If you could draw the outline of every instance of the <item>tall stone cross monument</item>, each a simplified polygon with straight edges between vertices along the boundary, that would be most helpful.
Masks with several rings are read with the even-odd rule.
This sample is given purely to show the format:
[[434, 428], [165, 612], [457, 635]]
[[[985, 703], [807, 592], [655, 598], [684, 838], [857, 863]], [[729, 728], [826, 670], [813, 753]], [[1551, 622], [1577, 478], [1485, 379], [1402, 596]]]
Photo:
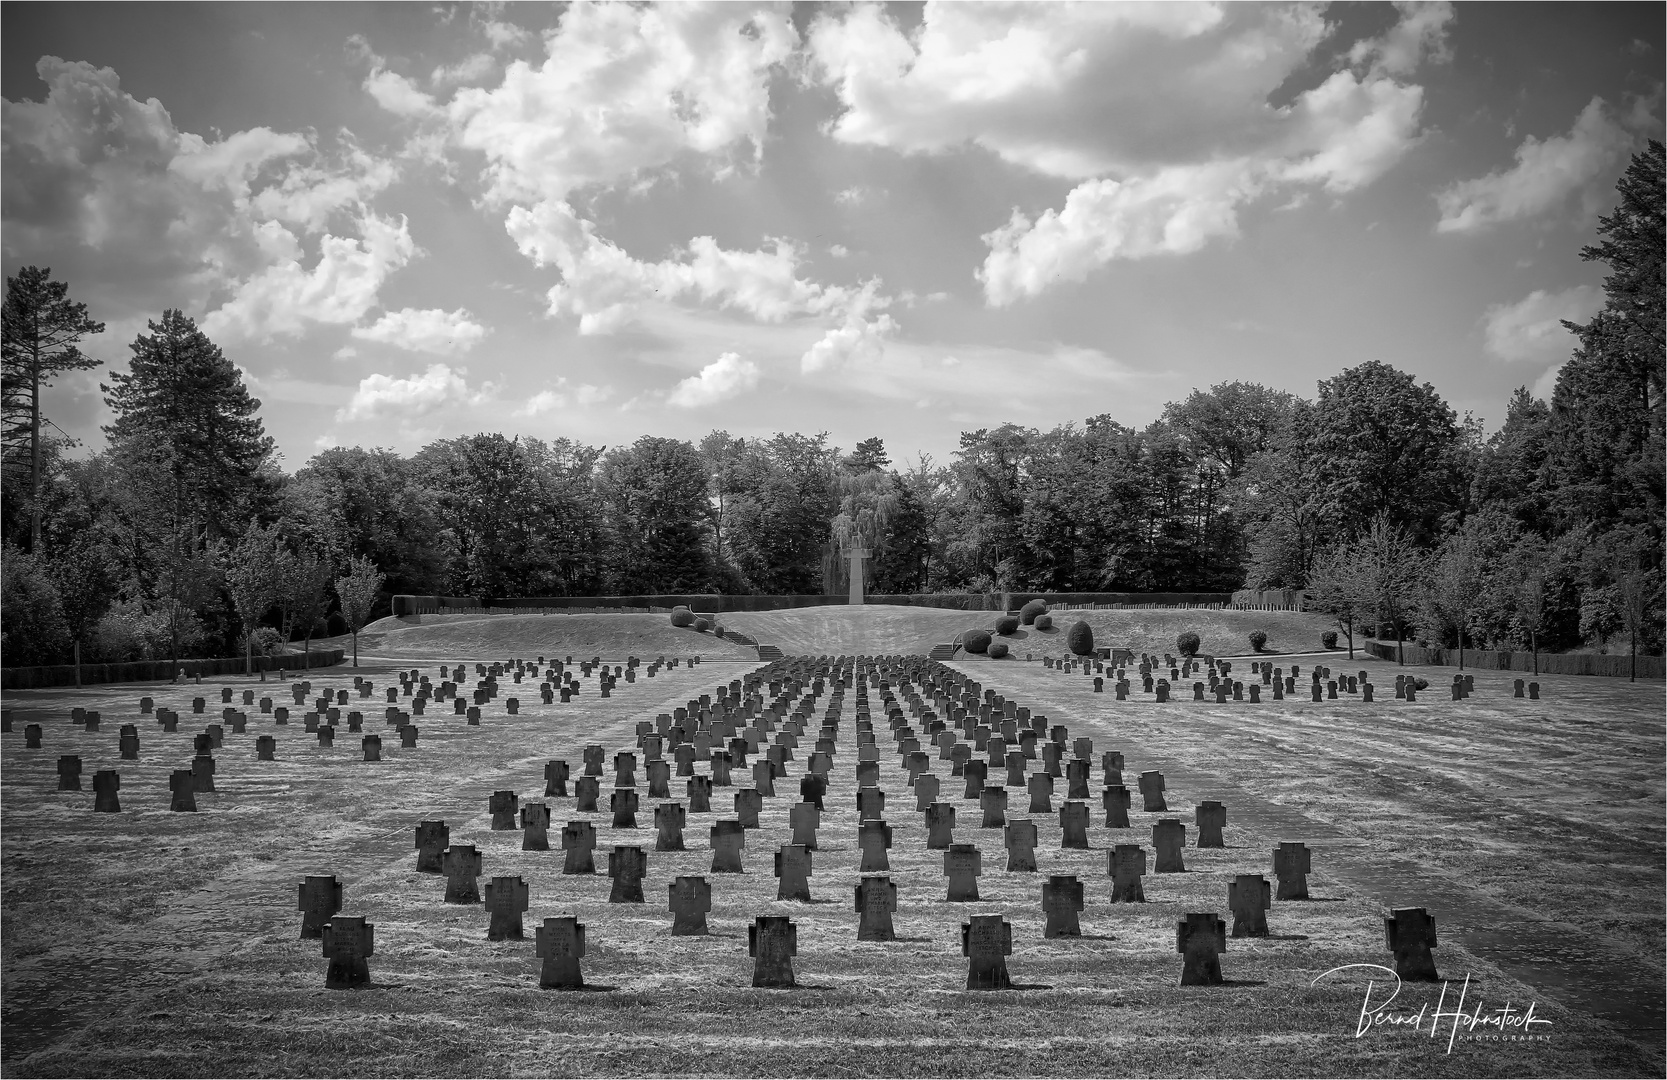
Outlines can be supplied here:
[[864, 605], [864, 580], [863, 561], [871, 557], [871, 552], [864, 547], [856, 546], [847, 549], [845, 556], [849, 561], [849, 582], [848, 605]]

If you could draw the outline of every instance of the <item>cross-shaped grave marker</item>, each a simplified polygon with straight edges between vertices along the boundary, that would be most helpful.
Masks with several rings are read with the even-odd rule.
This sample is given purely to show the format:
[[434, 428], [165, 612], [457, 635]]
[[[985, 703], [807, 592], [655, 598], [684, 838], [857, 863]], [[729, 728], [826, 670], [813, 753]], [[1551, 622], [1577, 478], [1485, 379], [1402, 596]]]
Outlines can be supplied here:
[[542, 959], [540, 982], [541, 988], [562, 989], [578, 989], [584, 986], [579, 961], [586, 954], [585, 926], [577, 921], [577, 916], [548, 917], [535, 933], [535, 955]]
[[1011, 983], [1005, 960], [1012, 951], [1011, 925], [999, 914], [971, 916], [970, 921], [962, 924], [963, 955], [969, 958], [966, 989], [1008, 989]]
[[524, 935], [522, 914], [529, 908], [529, 892], [527, 884], [518, 876], [494, 876], [486, 886], [484, 900], [489, 916], [489, 925], [487, 935], [489, 940], [523, 939]]
[[298, 909], [302, 914], [300, 939], [318, 939], [322, 937], [324, 928], [333, 916], [341, 910], [343, 898], [343, 885], [333, 876], [317, 876], [309, 875], [298, 884]]
[[1177, 923], [1177, 952], [1184, 956], [1180, 985], [1215, 985], [1223, 982], [1220, 964], [1220, 953], [1226, 951], [1225, 922], [1213, 913], [1189, 913]]
[[975, 844], [952, 844], [944, 853], [944, 872], [948, 878], [947, 900], [951, 902], [978, 902], [977, 879], [981, 872], [981, 853]]
[[739, 821], [731, 820], [714, 821], [709, 833], [713, 857], [711, 872], [716, 873], [744, 873], [740, 854], [745, 844], [745, 829]]
[[1271, 907], [1271, 885], [1263, 876], [1258, 874], [1239, 874], [1229, 886], [1228, 903], [1234, 917], [1232, 937], [1264, 937], [1269, 935], [1265, 912]]
[[1439, 981], [1431, 951], [1437, 944], [1435, 919], [1423, 908], [1396, 908], [1386, 915], [1384, 920], [1387, 946], [1394, 954], [1397, 977], [1404, 981]]
[[1084, 886], [1075, 875], [1050, 875], [1047, 883], [1042, 886], [1042, 906], [1045, 916], [1044, 939], [1081, 935], [1078, 913], [1085, 907]]
[[774, 874], [779, 880], [777, 900], [788, 900], [812, 902], [808, 878], [813, 875], [811, 852], [801, 844], [785, 844], [774, 855]]
[[1311, 853], [1303, 842], [1281, 842], [1273, 854], [1273, 870], [1278, 881], [1277, 900], [1309, 900], [1306, 877], [1311, 868]]
[[703, 936], [708, 934], [706, 915], [712, 909], [711, 886], [703, 877], [695, 876], [679, 876], [668, 886], [669, 898], [669, 909], [673, 915], [672, 936]]
[[784, 916], [757, 916], [748, 931], [749, 953], [754, 959], [753, 987], [790, 988], [795, 985], [792, 958], [797, 952], [796, 928], [790, 919]]
[[608, 873], [612, 881], [609, 903], [645, 903], [642, 881], [646, 874], [646, 854], [640, 846], [615, 845], [609, 859]]
[[326, 976], [326, 987], [341, 989], [370, 984], [368, 958], [374, 954], [374, 926], [360, 917], [335, 916], [324, 926], [321, 934], [323, 955], [329, 960]]
[[1143, 848], [1135, 844], [1118, 844], [1108, 854], [1108, 873], [1112, 878], [1111, 902], [1146, 902], [1141, 879], [1147, 871], [1147, 857]]

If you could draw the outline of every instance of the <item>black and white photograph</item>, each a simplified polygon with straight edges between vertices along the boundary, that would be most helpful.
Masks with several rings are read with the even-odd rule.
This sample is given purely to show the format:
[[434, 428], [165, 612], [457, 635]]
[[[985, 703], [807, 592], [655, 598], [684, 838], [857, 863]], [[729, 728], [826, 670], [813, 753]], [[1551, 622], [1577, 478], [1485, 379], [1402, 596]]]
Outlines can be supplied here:
[[88, 2], [0, 2], [0, 1073], [8, 1077], [1667, 1077], [1667, 362], [1666, 3], [1384, 2]]

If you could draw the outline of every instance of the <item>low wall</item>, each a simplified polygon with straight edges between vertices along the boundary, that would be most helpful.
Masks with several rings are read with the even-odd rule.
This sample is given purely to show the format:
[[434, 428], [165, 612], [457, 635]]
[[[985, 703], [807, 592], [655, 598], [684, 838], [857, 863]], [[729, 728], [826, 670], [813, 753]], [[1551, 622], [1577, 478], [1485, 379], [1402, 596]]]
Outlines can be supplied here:
[[[1626, 678], [1632, 674], [1632, 658], [1625, 655], [1597, 654], [1563, 654], [1539, 653], [1538, 668], [1541, 674], [1589, 675]], [[1480, 670], [1502, 670], [1532, 672], [1534, 668], [1533, 653], [1525, 651], [1491, 651], [1466, 649], [1464, 653], [1465, 667]], [[1458, 650], [1404, 645], [1404, 661], [1409, 664], [1458, 667]], [[1663, 657], [1639, 656], [1637, 660], [1637, 677], [1658, 680], [1667, 677], [1667, 666]], [[1394, 642], [1366, 641], [1361, 646], [1370, 655], [1389, 661], [1397, 660], [1397, 647]]]
[[[153, 681], [164, 681], [173, 678], [177, 670], [170, 660], [109, 664], [81, 664], [81, 684]], [[76, 685], [76, 668], [74, 664], [0, 669], [0, 688], [10, 690]], [[183, 659], [178, 664], [189, 676], [243, 674], [245, 663], [243, 656], [234, 658]], [[255, 656], [252, 667], [254, 671], [301, 670], [308, 668], [308, 654], [297, 653], [278, 656]], [[343, 649], [315, 649], [310, 652], [310, 668], [325, 667], [341, 663], [345, 655]]]
[[1234, 594], [1225, 592], [1071, 593], [1008, 592], [999, 595], [1003, 598], [1000, 610], [1016, 610], [1032, 599], [1042, 599], [1051, 605], [1066, 606], [1101, 605], [1115, 607], [1184, 607], [1225, 606], [1232, 603]]

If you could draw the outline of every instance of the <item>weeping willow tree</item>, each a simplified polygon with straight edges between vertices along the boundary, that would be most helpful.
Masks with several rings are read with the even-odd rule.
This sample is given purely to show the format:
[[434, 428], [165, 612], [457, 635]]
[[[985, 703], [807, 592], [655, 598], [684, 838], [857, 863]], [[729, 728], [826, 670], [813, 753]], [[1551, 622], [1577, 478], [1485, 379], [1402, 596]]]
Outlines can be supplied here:
[[828, 541], [824, 548], [822, 562], [824, 593], [835, 594], [847, 592], [850, 583], [848, 553], [857, 547], [870, 551], [870, 567], [876, 565], [890, 535], [890, 523], [898, 508], [899, 488], [886, 466], [890, 464], [880, 439], [872, 438], [861, 442], [851, 456], [843, 460], [837, 477], [838, 510], [831, 521]]

